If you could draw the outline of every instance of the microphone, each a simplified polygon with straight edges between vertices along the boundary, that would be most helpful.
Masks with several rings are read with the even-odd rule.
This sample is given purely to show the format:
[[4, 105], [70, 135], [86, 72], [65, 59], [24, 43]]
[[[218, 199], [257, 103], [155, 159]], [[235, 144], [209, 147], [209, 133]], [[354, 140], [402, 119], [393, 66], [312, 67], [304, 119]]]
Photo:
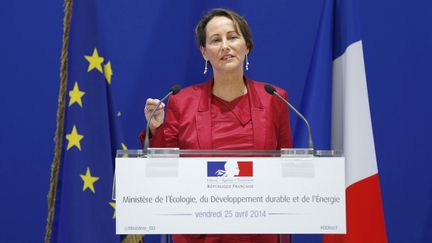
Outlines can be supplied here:
[[311, 130], [310, 126], [306, 118], [294, 107], [284, 98], [278, 93], [274, 87], [268, 84], [267, 83], [264, 87], [265, 91], [271, 95], [275, 95], [290, 107], [304, 122], [306, 124], [308, 132], [308, 148], [313, 149], [314, 149], [313, 141], [312, 137]]
[[171, 95], [175, 95], [180, 92], [181, 88], [181, 86], [177, 84], [178, 85], [175, 85], [170, 88], [170, 92], [161, 99], [160, 100], [157, 105], [150, 115], [150, 116], [147, 122], [146, 128], [145, 141], [144, 139], [143, 150], [146, 155], [147, 154], [149, 146], [149, 126], [154, 114], [162, 103], [165, 100]]

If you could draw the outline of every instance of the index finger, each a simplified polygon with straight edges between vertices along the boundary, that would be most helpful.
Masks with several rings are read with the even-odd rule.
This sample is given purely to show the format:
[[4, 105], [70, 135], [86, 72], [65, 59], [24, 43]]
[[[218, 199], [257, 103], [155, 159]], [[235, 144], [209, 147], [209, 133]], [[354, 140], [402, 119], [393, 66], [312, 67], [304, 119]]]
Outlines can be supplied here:
[[149, 98], [146, 100], [146, 105], [152, 105], [156, 106], [158, 104], [160, 100], [159, 99], [155, 99]]

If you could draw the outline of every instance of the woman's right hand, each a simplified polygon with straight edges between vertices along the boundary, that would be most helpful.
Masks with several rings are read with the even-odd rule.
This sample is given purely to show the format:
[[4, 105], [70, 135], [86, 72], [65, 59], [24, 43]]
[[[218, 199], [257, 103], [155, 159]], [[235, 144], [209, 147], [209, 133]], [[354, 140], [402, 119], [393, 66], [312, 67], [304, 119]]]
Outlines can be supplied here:
[[[165, 114], [164, 109], [166, 104], [162, 103], [159, 107], [155, 112], [153, 117], [149, 125], [149, 128], [152, 135], [155, 135], [156, 129], [163, 123]], [[159, 102], [159, 100], [158, 99], [154, 99], [148, 98], [145, 105], [144, 112], [147, 121], [147, 123], [149, 119], [151, 114], [156, 107]]]

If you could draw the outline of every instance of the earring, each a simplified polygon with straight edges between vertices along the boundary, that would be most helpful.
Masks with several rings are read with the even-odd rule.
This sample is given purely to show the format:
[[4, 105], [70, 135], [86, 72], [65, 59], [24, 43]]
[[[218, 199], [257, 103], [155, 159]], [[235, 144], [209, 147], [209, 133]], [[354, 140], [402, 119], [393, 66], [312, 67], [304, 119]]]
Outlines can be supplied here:
[[202, 73], [206, 74], [208, 70], [208, 60], [205, 60], [205, 63], [204, 72]]
[[248, 55], [246, 55], [246, 62], [245, 69], [248, 70], [249, 70], [249, 66]]

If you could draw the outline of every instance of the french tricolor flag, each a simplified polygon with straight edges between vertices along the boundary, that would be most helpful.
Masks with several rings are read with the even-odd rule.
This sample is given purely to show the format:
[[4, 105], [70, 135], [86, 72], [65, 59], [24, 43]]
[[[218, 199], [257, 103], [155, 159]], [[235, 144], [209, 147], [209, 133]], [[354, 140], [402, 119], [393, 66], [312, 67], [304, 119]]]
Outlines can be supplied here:
[[[324, 243], [346, 243], [387, 242], [379, 179], [369, 104], [362, 42], [360, 33], [358, 5], [356, 0], [324, 0], [320, 22], [301, 107], [302, 112], [309, 118], [317, 149], [332, 149], [343, 152], [346, 159], [346, 188], [347, 222], [347, 234], [341, 235], [324, 235]], [[295, 136], [296, 147], [305, 147], [306, 132], [299, 121]]]

